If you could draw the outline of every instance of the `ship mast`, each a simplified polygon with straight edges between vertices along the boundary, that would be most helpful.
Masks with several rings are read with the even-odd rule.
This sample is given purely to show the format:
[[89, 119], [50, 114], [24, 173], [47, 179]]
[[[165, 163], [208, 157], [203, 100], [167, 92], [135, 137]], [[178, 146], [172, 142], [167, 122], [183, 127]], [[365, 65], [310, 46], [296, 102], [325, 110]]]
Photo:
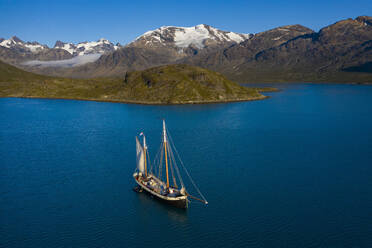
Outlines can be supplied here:
[[144, 165], [145, 173], [145, 177], [147, 177], [147, 159], [146, 161], [147, 153], [147, 148], [145, 135], [143, 133], [143, 139], [144, 155]]
[[163, 136], [164, 148], [165, 154], [166, 170], [166, 174], [167, 183], [166, 185], [168, 190], [169, 186], [169, 182], [168, 167], [167, 150], [167, 138], [166, 133], [165, 122], [163, 119]]

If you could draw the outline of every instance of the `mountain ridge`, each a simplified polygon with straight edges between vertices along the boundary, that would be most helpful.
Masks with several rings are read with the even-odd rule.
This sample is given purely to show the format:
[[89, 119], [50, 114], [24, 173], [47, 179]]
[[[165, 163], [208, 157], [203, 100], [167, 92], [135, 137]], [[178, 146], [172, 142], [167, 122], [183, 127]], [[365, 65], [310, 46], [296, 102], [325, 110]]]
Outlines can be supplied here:
[[[19, 65], [23, 62], [30, 60], [52, 60], [69, 59], [75, 56], [91, 54], [95, 53], [100, 54], [105, 54], [113, 52], [124, 47], [153, 48], [158, 48], [159, 44], [164, 48], [171, 46], [183, 49], [176, 49], [172, 56], [177, 56], [183, 52], [186, 54], [195, 53], [205, 47], [216, 46], [226, 46], [230, 44], [242, 41], [252, 36], [252, 34], [241, 34], [227, 31], [223, 31], [205, 24], [202, 24], [191, 27], [164, 26], [154, 30], [145, 32], [134, 40], [124, 46], [119, 43], [114, 44], [106, 39], [102, 38], [96, 41], [74, 43], [57, 40], [52, 48], [37, 42], [25, 42], [15, 36], [8, 39], [0, 38], [0, 57], [2, 60], [12, 64]], [[171, 44], [172, 34], [179, 34], [173, 37], [179, 40], [173, 40], [174, 44]], [[180, 33], [185, 33], [186, 37], [180, 39]], [[52, 56], [58, 53], [64, 56]], [[49, 56], [42, 56], [48, 52]], [[196, 34], [197, 38], [193, 38]], [[12, 57], [9, 61], [8, 57]], [[187, 41], [188, 38], [192, 40]]]
[[[277, 39], [272, 35], [278, 31], [283, 31], [281, 27], [263, 32], [246, 41], [228, 48], [214, 51], [208, 54], [201, 54], [180, 62], [200, 66], [221, 72], [230, 79], [241, 82], [289, 82], [293, 81], [320, 82], [372, 82], [372, 71], [368, 69], [372, 59], [372, 17], [362, 16], [352, 19], [342, 20], [321, 29], [317, 32], [299, 25], [289, 26], [300, 32], [283, 40]], [[281, 42], [273, 44], [276, 40]]]
[[144, 47], [147, 46], [154, 47], [171, 45], [178, 48], [182, 53], [182, 50], [191, 46], [195, 49], [201, 49], [210, 46], [224, 45], [234, 43], [239, 43], [253, 36], [252, 34], [243, 34], [227, 31], [220, 30], [209, 25], [204, 24], [200, 24], [195, 26], [189, 27], [163, 26], [157, 29], [146, 32], [127, 45], [128, 46]]
[[[232, 32], [218, 30], [217, 34], [214, 27], [203, 24], [192, 27], [183, 27], [165, 26], [146, 32], [124, 47], [111, 52], [105, 53], [93, 62], [70, 68], [51, 68], [23, 67], [27, 70], [48, 75], [75, 77], [123, 77], [127, 71], [142, 70], [153, 67], [169, 64], [186, 64], [198, 66], [220, 72], [235, 81], [244, 82], [273, 82], [294, 81], [319, 82], [323, 81], [346, 82], [372, 82], [371, 74], [372, 52], [372, 17], [366, 16], [359, 16], [354, 19], [349, 18], [324, 27], [317, 32], [299, 24], [282, 26], [255, 34], [239, 34], [239, 40], [219, 39]], [[58, 55], [62, 58], [72, 56], [65, 51], [61, 51]], [[0, 48], [0, 59], [2, 53]]]
[[70, 59], [77, 56], [92, 54], [103, 54], [112, 52], [122, 47], [119, 42], [115, 45], [106, 39], [102, 38], [97, 41], [86, 42], [81, 42], [77, 44], [71, 43], [66, 43], [59, 40], [55, 43], [54, 47], [49, 48], [47, 45], [39, 43], [35, 41], [31, 42], [22, 40], [16, 36], [13, 36], [8, 39], [0, 38], [0, 59], [8, 63], [22, 67], [22, 63], [34, 60], [45, 61], [61, 60]]

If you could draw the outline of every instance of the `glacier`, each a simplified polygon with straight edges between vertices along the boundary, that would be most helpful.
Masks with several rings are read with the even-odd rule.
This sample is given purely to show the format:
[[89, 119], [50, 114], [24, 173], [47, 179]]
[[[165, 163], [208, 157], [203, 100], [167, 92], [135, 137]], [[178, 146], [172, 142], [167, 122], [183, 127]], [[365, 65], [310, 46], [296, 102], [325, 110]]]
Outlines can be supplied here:
[[28, 61], [23, 63], [23, 65], [29, 66], [46, 67], [64, 67], [66, 68], [79, 66], [88, 63], [94, 62], [99, 59], [102, 54], [88, 54], [86, 55], [82, 55], [74, 57], [70, 59], [60, 60], [45, 61], [35, 60]]

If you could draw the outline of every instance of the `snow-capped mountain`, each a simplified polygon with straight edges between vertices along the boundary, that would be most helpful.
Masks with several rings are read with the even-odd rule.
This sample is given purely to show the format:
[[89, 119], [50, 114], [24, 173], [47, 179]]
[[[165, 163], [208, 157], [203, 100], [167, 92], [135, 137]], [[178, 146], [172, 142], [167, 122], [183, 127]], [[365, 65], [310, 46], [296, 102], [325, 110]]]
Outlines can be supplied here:
[[207, 47], [224, 45], [241, 42], [252, 37], [252, 34], [243, 34], [219, 30], [209, 25], [201, 24], [196, 26], [190, 27], [163, 26], [155, 30], [149, 31], [140, 36], [127, 46], [142, 47], [157, 47], [172, 46], [179, 49], [181, 51], [189, 47], [200, 50]]
[[[87, 42], [83, 42], [76, 44], [70, 43], [66, 43], [59, 41], [56, 42], [54, 47], [50, 48], [46, 45], [41, 44], [37, 42], [25, 42], [15, 36], [8, 39], [0, 38], [0, 59], [10, 64], [17, 65], [31, 64], [38, 64], [44, 61], [48, 61], [53, 65], [58, 65], [66, 63], [71, 64], [69, 60], [75, 57], [81, 57], [87, 54], [87, 58], [77, 58], [77, 64], [84, 62], [84, 61], [89, 62], [94, 58], [98, 59], [101, 55], [116, 51], [117, 49], [123, 47], [118, 43], [115, 45], [106, 39], [101, 39], [97, 41]], [[52, 61], [63, 61], [60, 63], [52, 63]], [[88, 56], [89, 55], [98, 55], [96, 56]]]
[[90, 54], [102, 54], [114, 51], [121, 47], [119, 43], [115, 45], [106, 39], [101, 38], [97, 41], [87, 42], [83, 42], [76, 44], [70, 43], [66, 43], [59, 41], [56, 42], [54, 48], [50, 48], [46, 45], [41, 44], [37, 42], [25, 42], [15, 36], [14, 36], [9, 39], [0, 38], [0, 47], [3, 47], [18, 51], [19, 52], [31, 53], [35, 54], [46, 50], [61, 49], [66, 51], [73, 56], [83, 55]]
[[79, 55], [94, 54], [103, 54], [105, 53], [114, 51], [121, 47], [119, 43], [115, 45], [106, 39], [102, 38], [97, 41], [87, 42], [82, 42], [75, 45], [76, 44], [70, 43], [66, 43], [59, 41], [57, 41], [54, 47], [54, 49], [61, 49], [65, 50], [71, 54], [75, 56]]
[[193, 27], [185, 27], [167, 26], [161, 27], [155, 30], [146, 32], [127, 45], [122, 47], [119, 43], [115, 45], [106, 39], [100, 39], [97, 41], [85, 42], [81, 42], [77, 44], [57, 41], [53, 48], [34, 42], [24, 42], [17, 37], [13, 37], [7, 40], [0, 38], [0, 59], [13, 65], [43, 68], [50, 67], [72, 67], [99, 60], [102, 54], [102, 60], [107, 58], [114, 63], [122, 59], [127, 63], [144, 59], [143, 63], [153, 65], [171, 63], [183, 58], [195, 55], [202, 51], [207, 52], [211, 50], [228, 47], [234, 44], [243, 42], [253, 37], [253, 34], [243, 34], [220, 30], [208, 25], [201, 24]]
[[39, 52], [45, 49], [49, 49], [48, 48], [46, 45], [42, 45], [37, 42], [25, 42], [15, 36], [14, 36], [9, 39], [6, 39], [0, 38], [0, 46], [12, 49], [16, 49], [20, 50], [29, 51], [34, 53]]

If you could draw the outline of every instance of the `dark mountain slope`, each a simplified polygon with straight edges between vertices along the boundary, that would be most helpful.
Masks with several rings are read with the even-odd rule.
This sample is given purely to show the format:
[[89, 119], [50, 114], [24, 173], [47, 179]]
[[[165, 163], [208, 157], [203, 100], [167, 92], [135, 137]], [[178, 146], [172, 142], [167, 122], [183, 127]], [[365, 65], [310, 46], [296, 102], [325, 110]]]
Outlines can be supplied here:
[[[278, 45], [269, 48], [264, 46], [264, 41], [258, 41], [262, 45], [238, 46], [234, 46], [219, 52], [219, 60], [211, 59], [210, 55], [198, 58], [198, 60], [192, 59], [188, 62], [192, 64], [204, 65], [208, 68], [212, 68], [229, 76], [229, 78], [244, 82], [258, 82], [262, 81], [266, 82], [285, 81], [324, 81], [347, 82], [372, 82], [372, 76], [365, 73], [345, 73], [352, 71], [359, 71], [368, 72], [368, 63], [372, 61], [372, 32], [371, 17], [359, 17], [354, 20], [350, 19], [338, 22], [322, 29], [317, 33], [313, 33], [309, 32], [292, 38]], [[364, 70], [357, 70], [358, 66]], [[252, 42], [253, 39], [245, 42]]]
[[314, 31], [300, 25], [290, 25], [277, 28], [257, 34], [250, 39], [238, 44], [225, 49], [218, 50], [208, 53], [198, 55], [192, 58], [188, 58], [180, 62], [183, 63], [187, 63], [206, 67], [217, 70], [222, 72], [226, 69], [230, 70], [232, 68], [247, 61], [254, 60], [256, 54], [263, 50], [278, 46], [292, 39], [305, 34], [310, 34]]

